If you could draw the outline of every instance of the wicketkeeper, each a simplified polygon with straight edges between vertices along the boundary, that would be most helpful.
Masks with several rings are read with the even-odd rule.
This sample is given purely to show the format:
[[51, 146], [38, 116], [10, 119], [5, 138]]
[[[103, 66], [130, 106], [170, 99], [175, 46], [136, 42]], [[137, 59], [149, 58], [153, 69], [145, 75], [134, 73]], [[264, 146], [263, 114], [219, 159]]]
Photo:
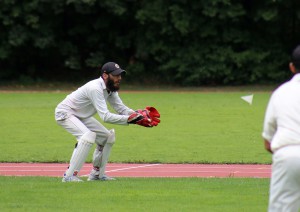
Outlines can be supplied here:
[[[115, 142], [115, 133], [114, 129], [109, 130], [105, 127], [96, 119], [93, 116], [97, 113], [103, 121], [107, 123], [123, 125], [136, 124], [146, 127], [150, 127], [157, 126], [160, 122], [160, 113], [153, 107], [149, 107], [135, 111], [124, 105], [118, 94], [122, 77], [126, 74], [125, 70], [121, 69], [119, 65], [113, 62], [108, 62], [102, 66], [100, 78], [90, 81], [67, 96], [55, 109], [55, 116], [56, 122], [70, 133], [76, 137], [77, 141], [68, 168], [64, 174], [62, 182], [79, 182], [83, 181], [77, 175], [81, 169], [92, 146], [96, 142], [96, 147], [93, 156], [93, 168], [89, 174], [88, 181], [97, 180], [116, 180], [113, 178], [105, 175], [105, 170], [112, 147]], [[107, 107], [107, 102], [117, 112], [112, 114]]]

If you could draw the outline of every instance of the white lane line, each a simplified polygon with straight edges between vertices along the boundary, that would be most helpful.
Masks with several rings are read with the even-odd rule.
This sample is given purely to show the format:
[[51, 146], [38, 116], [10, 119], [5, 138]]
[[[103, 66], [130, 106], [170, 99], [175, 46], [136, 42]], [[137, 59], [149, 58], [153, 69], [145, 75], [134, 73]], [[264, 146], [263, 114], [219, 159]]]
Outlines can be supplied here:
[[139, 168], [149, 167], [153, 166], [162, 165], [160, 164], [147, 164], [149, 165], [136, 166], [124, 168], [110, 170], [105, 172], [113, 172], [127, 170]]
[[[149, 164], [145, 165], [139, 166], [134, 166], [125, 168], [115, 169], [106, 171], [105, 173], [114, 172], [122, 171], [124, 170], [128, 170], [140, 168], [149, 167], [160, 165], [163, 165], [161, 164]], [[83, 176], [89, 176], [87, 175], [80, 175]]]

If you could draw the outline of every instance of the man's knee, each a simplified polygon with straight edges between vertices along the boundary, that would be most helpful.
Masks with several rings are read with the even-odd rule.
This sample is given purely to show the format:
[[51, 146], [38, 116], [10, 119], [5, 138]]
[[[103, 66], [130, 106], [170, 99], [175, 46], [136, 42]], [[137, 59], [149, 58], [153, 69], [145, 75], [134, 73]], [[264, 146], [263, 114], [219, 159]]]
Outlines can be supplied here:
[[91, 143], [95, 143], [96, 137], [96, 133], [95, 133], [91, 131], [88, 131], [84, 133], [80, 139], [87, 142]]
[[103, 134], [97, 134], [96, 141], [97, 145], [102, 146], [103, 146], [107, 143], [109, 143], [113, 144], [115, 141], [115, 132], [113, 128], [112, 130], [108, 130], [105, 134], [101, 133]]
[[105, 143], [112, 145], [115, 143], [115, 133], [114, 129], [111, 129], [109, 132], [107, 139], [107, 142]]

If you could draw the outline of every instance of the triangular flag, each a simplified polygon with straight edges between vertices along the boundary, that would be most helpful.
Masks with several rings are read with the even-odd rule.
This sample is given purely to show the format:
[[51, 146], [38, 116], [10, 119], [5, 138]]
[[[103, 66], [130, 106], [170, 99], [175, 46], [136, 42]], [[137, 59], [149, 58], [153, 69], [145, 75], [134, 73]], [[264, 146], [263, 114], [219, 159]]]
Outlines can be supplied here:
[[251, 94], [253, 95], [243, 96], [240, 98], [242, 99], [251, 105], [252, 105], [253, 97], [255, 95]]

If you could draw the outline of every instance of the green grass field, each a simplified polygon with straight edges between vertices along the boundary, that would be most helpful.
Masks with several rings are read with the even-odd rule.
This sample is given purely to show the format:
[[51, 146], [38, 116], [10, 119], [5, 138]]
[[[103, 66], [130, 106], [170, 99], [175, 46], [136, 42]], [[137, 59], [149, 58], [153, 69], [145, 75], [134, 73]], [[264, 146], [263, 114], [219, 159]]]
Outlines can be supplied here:
[[[143, 128], [139, 126], [122, 126], [103, 124], [109, 128], [115, 128], [117, 139], [110, 158], [110, 162], [166, 163], [260, 163], [267, 164], [271, 163], [271, 155], [264, 150], [261, 134], [265, 109], [271, 92], [255, 92], [253, 106], [241, 100], [241, 96], [250, 94], [250, 92], [242, 91], [235, 92], [120, 92], [120, 96], [125, 104], [134, 109], [142, 108], [146, 106], [155, 106], [161, 113], [161, 124], [154, 128]], [[0, 211], [94, 211], [98, 210], [115, 211], [266, 211], [268, 195], [269, 179], [237, 179], [233, 178], [223, 179], [180, 178], [176, 179], [122, 178], [115, 182], [106, 182], [75, 184], [62, 184], [60, 178], [35, 177], [0, 177]], [[1, 120], [0, 141], [0, 162], [68, 162], [70, 158], [75, 139], [54, 122], [54, 110], [56, 106], [67, 94], [66, 92], [15, 92], [13, 93], [0, 93], [0, 114]], [[87, 162], [92, 162], [90, 154]]]
[[28, 211], [32, 212], [37, 211], [126, 211], [130, 212], [135, 211], [199, 211], [211, 212], [213, 211], [228, 212], [236, 211], [253, 212], [266, 211], [268, 195], [268, 179], [235, 179], [231, 178], [223, 179], [179, 178], [124, 178], [121, 180], [110, 182], [67, 183], [61, 183], [59, 178], [33, 177], [0, 177], [0, 184], [1, 188], [0, 193], [1, 201], [0, 203], [1, 211]]
[[[135, 109], [151, 105], [157, 107], [161, 114], [161, 124], [154, 128], [145, 128], [134, 125], [127, 126], [104, 124], [107, 128], [115, 128], [117, 140], [110, 158], [112, 162], [199, 163], [271, 163], [271, 157], [263, 148], [261, 133], [265, 109], [270, 93], [257, 93], [254, 97], [254, 102], [252, 106], [241, 100], [239, 96], [246, 95], [240, 92], [208, 93], [177, 93], [167, 92], [163, 93], [151, 92], [149, 93], [120, 93], [125, 104]], [[0, 156], [0, 162], [67, 162], [71, 154], [75, 139], [57, 124], [54, 119], [54, 110], [57, 104], [65, 97], [67, 93], [0, 93], [1, 140], [0, 149], [4, 150]]]

